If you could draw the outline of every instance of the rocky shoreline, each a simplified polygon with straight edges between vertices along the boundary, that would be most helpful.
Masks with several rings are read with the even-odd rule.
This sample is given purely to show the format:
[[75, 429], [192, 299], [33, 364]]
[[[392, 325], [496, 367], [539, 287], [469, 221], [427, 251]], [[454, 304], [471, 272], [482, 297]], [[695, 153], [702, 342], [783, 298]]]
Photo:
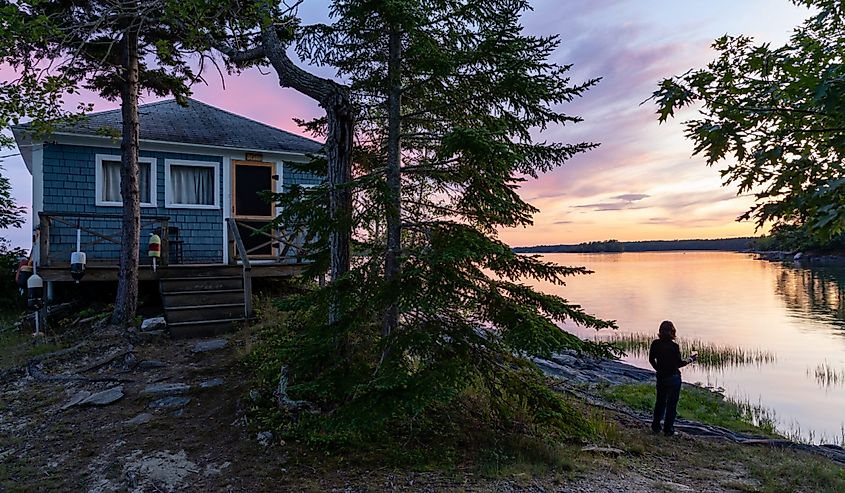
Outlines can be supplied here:
[[[86, 336], [68, 348], [34, 357], [21, 367], [1, 372], [0, 387], [5, 403], [0, 409], [0, 491], [74, 490], [104, 493], [119, 491], [329, 491], [359, 493], [375, 491], [429, 492], [442, 491], [562, 492], [723, 491], [738, 485], [757, 492], [765, 480], [749, 468], [779, 467], [786, 459], [804, 467], [819, 457], [793, 452], [790, 447], [824, 455], [841, 465], [840, 450], [785, 443], [736, 434], [684, 420], [676, 424], [681, 436], [673, 441], [649, 433], [645, 415], [607, 401], [596, 390], [600, 387], [653, 381], [653, 372], [618, 361], [594, 359], [568, 352], [534, 362], [549, 376], [548, 385], [606, 413], [615, 438], [596, 444], [568, 444], [566, 464], [577, 471], [527, 473], [520, 469], [481, 474], [474, 470], [417, 472], [404, 468], [370, 468], [337, 460], [326, 463], [322, 453], [316, 460], [300, 455], [303, 449], [265, 430], [247, 411], [262, 396], [236, 363], [254, 340], [248, 331], [213, 340], [173, 341], [162, 336], [139, 331], [129, 346], [123, 333], [95, 324], [86, 328]], [[776, 483], [790, 486], [779, 491], [810, 490], [791, 487], [802, 482], [791, 479]], [[709, 466], [718, 460], [718, 470]]]
[[[654, 382], [653, 370], [644, 369], [619, 361], [578, 356], [573, 352], [558, 353], [548, 359], [532, 358], [532, 360], [544, 374], [561, 382], [560, 390], [585, 400], [588, 404], [624, 414], [644, 424], [651, 423], [651, 415], [609, 403], [598, 397], [591, 389], [598, 385], [618, 385]], [[845, 448], [831, 444], [811, 445], [783, 439], [773, 439], [766, 436], [735, 432], [721, 427], [708, 425], [682, 419], [678, 419], [675, 426], [676, 430], [690, 435], [721, 438], [740, 444], [789, 448], [821, 455], [837, 463], [845, 465]], [[696, 386], [685, 381], [684, 385]]]
[[601, 359], [579, 356], [570, 351], [556, 354], [549, 359], [532, 358], [533, 362], [548, 376], [560, 379], [575, 384], [602, 384], [617, 385], [650, 382], [654, 380], [654, 374], [652, 370], [644, 369], [616, 360]]
[[841, 264], [845, 263], [845, 252], [833, 252], [829, 253], [790, 251], [750, 251], [749, 253], [756, 255], [757, 259], [775, 262], [793, 262], [799, 266], [814, 265]]

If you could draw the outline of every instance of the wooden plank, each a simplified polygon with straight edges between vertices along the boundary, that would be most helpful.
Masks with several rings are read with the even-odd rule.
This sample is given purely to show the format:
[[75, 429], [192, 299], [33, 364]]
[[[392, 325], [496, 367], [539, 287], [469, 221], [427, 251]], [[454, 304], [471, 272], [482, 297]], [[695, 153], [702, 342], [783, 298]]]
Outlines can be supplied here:
[[[119, 214], [94, 213], [72, 212], [53, 212], [45, 211], [38, 214], [42, 216], [57, 217], [90, 218], [107, 219], [122, 219], [123, 215]], [[152, 220], [154, 221], [169, 220], [170, 216], [149, 216], [141, 215], [141, 220]]]
[[168, 220], [161, 220], [161, 230], [162, 234], [161, 239], [161, 257], [160, 259], [162, 267], [166, 267], [169, 263], [169, 224]]
[[40, 266], [41, 268], [50, 266], [49, 240], [50, 238], [50, 226], [51, 218], [47, 216], [40, 216], [39, 245], [39, 254]]
[[287, 237], [277, 235], [254, 227], [239, 220], [244, 218], [239, 218], [235, 220], [236, 224], [266, 237], [271, 238], [271, 240], [248, 250], [247, 254], [253, 251], [264, 247], [276, 241], [284, 245], [284, 248], [279, 252], [278, 256], [274, 255], [268, 256], [267, 255], [261, 256], [253, 255], [254, 258], [268, 258], [285, 257], [291, 248], [295, 248], [299, 252], [304, 251], [303, 245], [294, 243], [295, 239], [304, 232], [302, 228], [298, 227]]
[[251, 270], [243, 269], [243, 288], [244, 310], [244, 316], [248, 319], [252, 317], [252, 306], [251, 297], [252, 293]]
[[[139, 279], [144, 281], [165, 279], [169, 277], [190, 277], [208, 275], [210, 269], [220, 269], [220, 275], [230, 268], [235, 276], [242, 275], [243, 271], [240, 265], [234, 268], [224, 264], [214, 264], [210, 265], [202, 264], [180, 264], [158, 269], [154, 274], [151, 270], [151, 265], [142, 265], [139, 270]], [[249, 274], [250, 279], [257, 278], [291, 277], [301, 274], [308, 264], [253, 264]], [[116, 263], [112, 265], [98, 265], [89, 263], [86, 269], [86, 273], [81, 282], [110, 281], [117, 281], [118, 267]], [[38, 273], [46, 281], [73, 282], [70, 272], [70, 268], [67, 262], [47, 267], [38, 267]]]
[[[91, 266], [87, 266], [85, 275], [80, 282], [106, 282], [118, 280], [118, 268], [116, 265], [107, 267]], [[52, 266], [38, 269], [39, 275], [46, 281], [69, 282], [75, 282], [71, 276], [69, 266]], [[146, 281], [159, 280], [159, 273], [153, 273], [150, 266], [142, 266], [139, 270], [139, 280]]]
[[59, 222], [68, 226], [72, 228], [77, 228], [101, 239], [115, 244], [120, 244], [120, 240], [107, 236], [96, 231], [92, 229], [63, 220], [64, 219], [54, 218], [55, 221]]
[[306, 269], [306, 264], [254, 264], [251, 274], [253, 278], [292, 277], [300, 274]]

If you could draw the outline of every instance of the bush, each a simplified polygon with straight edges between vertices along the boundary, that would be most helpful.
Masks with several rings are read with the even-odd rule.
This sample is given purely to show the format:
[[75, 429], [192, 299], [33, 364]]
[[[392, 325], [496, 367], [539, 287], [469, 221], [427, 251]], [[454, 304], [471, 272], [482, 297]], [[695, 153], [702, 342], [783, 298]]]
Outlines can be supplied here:
[[20, 248], [10, 248], [8, 240], [0, 239], [0, 314], [9, 316], [14, 315], [25, 308], [25, 298], [21, 293], [15, 281], [15, 276], [20, 258], [26, 256], [27, 252]]
[[[563, 396], [551, 390], [534, 365], [516, 356], [498, 355], [495, 376], [479, 376], [479, 369], [458, 358], [445, 358], [433, 364], [429, 370], [409, 364], [405, 379], [399, 371], [388, 378], [374, 376], [381, 354], [377, 351], [361, 351], [380, 331], [377, 325], [363, 325], [346, 334], [346, 347], [358, 348], [341, 353], [316, 332], [320, 327], [312, 318], [325, 316], [312, 305], [311, 309], [267, 310], [277, 320], [261, 329], [259, 340], [244, 361], [261, 387], [264, 398], [252, 410], [254, 421], [262, 430], [272, 429], [281, 436], [320, 450], [338, 453], [354, 452], [359, 457], [375, 454], [379, 459], [397, 463], [439, 467], [463, 461], [501, 465], [511, 459], [517, 462], [540, 456], [541, 467], [559, 468], [568, 461], [556, 455], [562, 444], [593, 439], [597, 434], [595, 424]], [[318, 413], [286, 413], [277, 409], [272, 398], [283, 364], [290, 369], [289, 398], [310, 401], [320, 409]]]

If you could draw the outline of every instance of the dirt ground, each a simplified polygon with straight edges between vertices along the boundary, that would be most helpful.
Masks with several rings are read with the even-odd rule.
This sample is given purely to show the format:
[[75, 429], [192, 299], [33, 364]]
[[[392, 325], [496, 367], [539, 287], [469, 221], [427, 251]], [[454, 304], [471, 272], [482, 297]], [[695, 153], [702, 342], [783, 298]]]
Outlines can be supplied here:
[[[236, 334], [225, 338], [225, 347], [204, 352], [193, 351], [199, 341], [174, 341], [162, 335], [134, 341], [129, 359], [125, 354], [129, 343], [119, 334], [100, 328], [83, 345], [65, 355], [45, 360], [37, 369], [49, 376], [77, 374], [90, 378], [120, 378], [125, 382], [39, 381], [21, 371], [4, 373], [0, 385], [0, 491], [175, 492], [179, 491], [226, 492], [369, 492], [390, 491], [437, 492], [441, 491], [470, 492], [493, 491], [512, 492], [777, 491], [764, 471], [794, 462], [800, 471], [801, 464], [825, 460], [793, 452], [740, 446], [716, 440], [681, 436], [671, 439], [651, 435], [642, 426], [620, 417], [613, 445], [625, 452], [619, 455], [596, 454], [573, 448], [573, 470], [537, 474], [514, 472], [491, 477], [469, 470], [426, 472], [340, 465], [338, 461], [299, 457], [297, 448], [271, 437], [261, 444], [256, 429], [248, 422], [247, 411], [255, 394], [237, 361], [249, 349], [248, 335]], [[122, 385], [123, 398], [106, 406], [66, 406], [76, 398]], [[144, 392], [153, 384], [186, 384], [162, 393]], [[186, 403], [170, 398], [173, 407], [153, 408], [154, 402], [170, 397], [191, 399]], [[781, 482], [794, 491], [804, 491], [804, 483]]]

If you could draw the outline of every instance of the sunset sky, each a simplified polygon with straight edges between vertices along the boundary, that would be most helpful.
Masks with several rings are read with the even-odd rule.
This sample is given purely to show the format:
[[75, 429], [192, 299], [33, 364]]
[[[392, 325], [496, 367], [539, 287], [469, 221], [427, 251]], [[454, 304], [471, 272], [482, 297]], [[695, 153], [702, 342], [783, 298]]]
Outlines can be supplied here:
[[[754, 225], [734, 221], [751, 204], [750, 197], [737, 197], [734, 188], [722, 188], [717, 168], [707, 168], [701, 159], [691, 157], [692, 145], [684, 139], [681, 120], [658, 126], [653, 103], [639, 104], [650, 96], [660, 78], [702, 66], [712, 59], [711, 40], [723, 34], [746, 34], [776, 44], [786, 41], [791, 31], [809, 12], [784, 0], [711, 0], [707, 2], [667, 0], [534, 0], [534, 11], [524, 17], [525, 30], [536, 35], [561, 34], [562, 45], [554, 57], [559, 64], [573, 63], [573, 83], [600, 76], [603, 81], [582, 99], [560, 108], [567, 113], [583, 117], [586, 121], [571, 127], [551, 129], [538, 136], [544, 140], [565, 142], [588, 141], [601, 143], [600, 148], [575, 158], [563, 167], [526, 183], [520, 194], [541, 210], [532, 228], [501, 231], [501, 239], [514, 246], [577, 242], [615, 238], [621, 240], [701, 238], [753, 235]], [[291, 90], [279, 88], [274, 72], [253, 70], [239, 77], [227, 77], [224, 88], [216, 74], [208, 74], [208, 85], [195, 87], [193, 96], [202, 101], [293, 132], [301, 133], [291, 119], [314, 117], [321, 112], [315, 103]], [[19, 155], [0, 160], [13, 185], [14, 195], [21, 204], [31, 204], [31, 179]], [[306, 0], [300, 12], [307, 22], [327, 20], [327, 1]], [[1, 232], [16, 245], [28, 248], [31, 223], [21, 229]], [[113, 103], [87, 96], [98, 111], [118, 107]], [[4, 149], [0, 156], [14, 154], [17, 150]], [[9, 72], [0, 70], [0, 77], [9, 78]], [[156, 99], [145, 97], [143, 103]]]

